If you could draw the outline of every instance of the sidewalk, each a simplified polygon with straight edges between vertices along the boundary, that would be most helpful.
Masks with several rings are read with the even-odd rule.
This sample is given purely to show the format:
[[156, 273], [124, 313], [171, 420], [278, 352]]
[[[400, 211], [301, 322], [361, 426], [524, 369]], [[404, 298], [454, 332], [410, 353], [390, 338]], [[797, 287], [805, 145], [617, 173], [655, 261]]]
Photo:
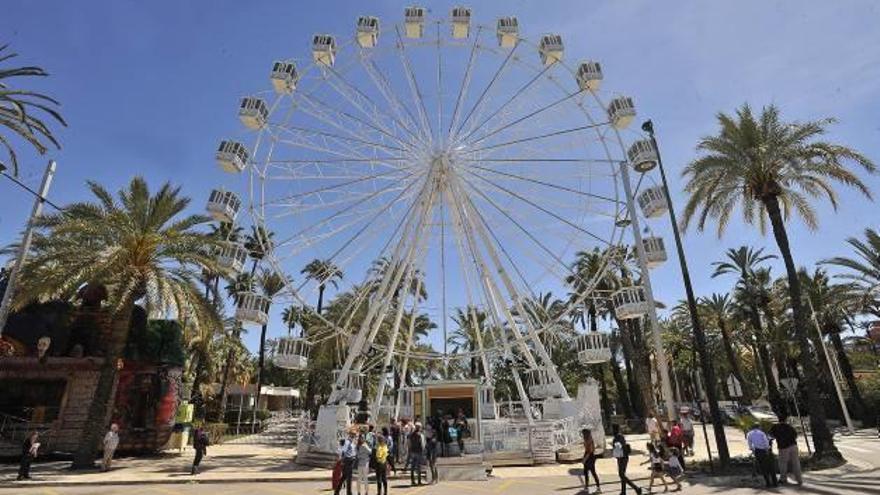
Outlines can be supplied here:
[[[127, 457], [116, 459], [112, 470], [106, 473], [97, 470], [81, 471], [68, 471], [69, 461], [59, 461], [33, 464], [31, 481], [15, 482], [18, 465], [8, 464], [0, 465], [0, 486], [44, 486], [173, 483], [214, 483], [296, 481], [330, 481], [330, 470], [297, 466], [293, 464], [294, 448], [268, 445], [253, 445], [236, 443], [211, 446], [201, 465], [201, 474], [195, 476], [189, 475], [193, 454], [192, 449], [186, 449], [181, 456], [175, 451], [151, 457]], [[579, 463], [517, 467], [501, 467], [494, 469], [492, 475], [497, 478], [522, 478], [552, 476], [567, 476], [579, 474], [582, 468]], [[647, 465], [640, 465], [647, 459], [644, 453], [647, 435], [629, 435], [628, 440], [634, 448], [629, 470], [635, 480], [648, 476]], [[729, 427], [726, 432], [732, 457], [746, 455], [747, 451], [742, 433]], [[597, 471], [601, 477], [617, 475], [615, 459], [604, 458], [597, 461]], [[688, 463], [707, 459], [702, 431], [697, 428], [696, 456], [687, 458]]]

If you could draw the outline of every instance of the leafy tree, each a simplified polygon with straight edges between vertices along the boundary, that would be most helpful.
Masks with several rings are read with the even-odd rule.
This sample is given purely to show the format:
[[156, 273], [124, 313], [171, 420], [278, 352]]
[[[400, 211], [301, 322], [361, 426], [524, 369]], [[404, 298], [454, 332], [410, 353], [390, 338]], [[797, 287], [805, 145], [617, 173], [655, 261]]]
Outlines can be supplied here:
[[35, 220], [36, 227], [31, 256], [24, 268], [15, 301], [18, 308], [32, 300], [71, 295], [83, 284], [103, 285], [108, 291], [107, 309], [112, 313], [110, 342], [105, 344], [105, 355], [78, 449], [74, 457], [73, 468], [92, 467], [100, 440], [106, 428], [105, 419], [114, 399], [114, 386], [118, 372], [117, 363], [128, 339], [132, 313], [138, 301], [148, 310], [174, 314], [196, 328], [219, 326], [218, 315], [202, 295], [196, 283], [202, 268], [217, 269], [213, 257], [206, 255], [205, 247], [216, 243], [213, 238], [195, 229], [210, 220], [200, 215], [179, 217], [191, 200], [180, 195], [179, 189], [166, 183], [153, 195], [144, 179], [136, 177], [114, 197], [100, 185], [90, 181], [89, 187], [96, 201], [71, 204], [59, 213], [46, 215]]
[[[32, 66], [0, 68], [0, 126], [27, 142], [41, 155], [46, 153], [50, 144], [60, 149], [60, 145], [43, 118], [43, 114], [65, 127], [66, 123], [54, 107], [60, 106], [58, 101], [42, 93], [21, 89], [16, 89], [10, 86], [12, 79], [18, 77], [45, 77], [49, 74], [39, 67]], [[8, 136], [0, 135], [0, 144], [7, 152], [14, 175], [18, 176], [19, 170], [18, 157]], [[0, 64], [17, 56], [16, 53], [5, 52], [8, 46], [3, 44], [0, 48]], [[7, 167], [0, 161], [0, 166]]]
[[735, 118], [722, 113], [717, 114], [720, 127], [719, 134], [701, 139], [697, 149], [705, 154], [689, 164], [682, 173], [688, 180], [685, 189], [690, 196], [684, 211], [683, 223], [685, 227], [696, 217], [698, 229], [702, 230], [709, 218], [717, 220], [717, 233], [721, 236], [738, 205], [742, 204], [743, 220], [750, 225], [757, 222], [763, 232], [768, 219], [785, 265], [791, 297], [793, 325], [799, 345], [817, 458], [840, 458], [830, 431], [825, 423], [825, 409], [816, 392], [818, 381], [816, 362], [812, 359], [805, 312], [802, 306], [801, 288], [785, 224], [792, 211], [797, 212], [809, 228], [816, 229], [818, 222], [809, 198], [826, 197], [836, 209], [837, 197], [830, 181], [841, 183], [854, 188], [870, 198], [868, 187], [845, 164], [854, 163], [871, 174], [877, 167], [866, 157], [851, 148], [818, 139], [835, 120], [830, 119], [801, 123], [787, 123], [780, 120], [779, 111], [775, 106], [765, 107], [757, 119], [747, 104], [738, 109]]

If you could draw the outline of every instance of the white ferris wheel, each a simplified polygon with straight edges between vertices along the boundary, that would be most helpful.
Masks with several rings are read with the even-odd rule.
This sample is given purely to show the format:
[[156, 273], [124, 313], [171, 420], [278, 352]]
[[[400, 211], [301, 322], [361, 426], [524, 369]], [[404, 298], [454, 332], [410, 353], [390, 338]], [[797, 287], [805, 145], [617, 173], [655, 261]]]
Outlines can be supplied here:
[[[271, 67], [269, 90], [243, 97], [238, 114], [246, 129], [221, 144], [216, 158], [223, 169], [243, 176], [236, 188], [214, 190], [208, 210], [231, 222], [240, 209], [248, 211], [254, 225], [274, 233], [266, 260], [276, 272], [290, 274], [284, 293], [285, 303], [312, 306], [323, 281], [300, 276], [300, 269], [312, 260], [322, 260], [345, 275], [327, 274], [348, 297], [344, 311], [320, 313], [321, 330], [280, 339], [275, 363], [291, 369], [306, 369], [311, 347], [329, 338], [345, 343], [331, 403], [360, 402], [365, 380], [379, 380], [371, 404], [378, 410], [387, 392], [384, 375], [391, 365], [406, 368], [412, 360], [443, 362], [479, 360], [478, 374], [491, 391], [492, 365], [498, 358], [518, 360], [526, 365], [513, 373], [522, 401], [568, 396], [541, 338], [554, 331], [560, 319], [582, 307], [586, 298], [612, 300], [619, 318], [642, 317], [651, 308], [641, 287], [625, 288], [611, 295], [594, 287], [624, 239], [633, 209], [620, 185], [623, 163], [640, 172], [652, 168], [657, 155], [652, 144], [627, 128], [636, 114], [631, 98], [599, 90], [604, 76], [597, 61], [571, 62], [560, 34], [543, 34], [533, 42], [524, 36], [516, 17], [502, 17], [490, 26], [473, 22], [469, 8], [454, 8], [450, 15], [435, 19], [425, 8], [409, 7], [398, 24], [363, 15], [345, 35], [315, 34], [307, 57], [280, 60]], [[606, 334], [587, 334], [572, 340], [583, 363], [603, 362], [610, 358]], [[269, 301], [255, 292], [242, 296], [239, 319], [264, 323]], [[572, 269], [576, 252], [595, 248], [601, 253], [601, 269], [587, 281]], [[567, 305], [552, 318], [533, 318], [527, 305], [551, 291]], [[451, 350], [447, 344], [453, 325], [485, 325], [486, 331], [475, 331], [476, 345]], [[645, 217], [666, 206], [661, 189], [645, 188], [637, 198]], [[247, 255], [242, 245], [230, 243], [221, 259], [240, 271]], [[412, 314], [426, 314], [437, 327], [415, 339]], [[641, 239], [649, 260], [666, 259], [661, 239]], [[573, 280], [580, 290], [571, 298]]]

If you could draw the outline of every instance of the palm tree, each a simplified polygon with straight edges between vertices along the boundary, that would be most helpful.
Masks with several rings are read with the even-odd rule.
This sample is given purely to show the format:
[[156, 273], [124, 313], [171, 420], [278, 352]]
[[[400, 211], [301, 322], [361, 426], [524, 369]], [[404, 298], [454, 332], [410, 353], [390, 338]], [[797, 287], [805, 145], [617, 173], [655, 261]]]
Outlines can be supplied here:
[[318, 282], [318, 298], [316, 307], [316, 311], [319, 315], [322, 313], [324, 293], [326, 288], [326, 284], [329, 283], [333, 285], [334, 289], [338, 289], [338, 285], [337, 280], [341, 280], [344, 276], [340, 268], [329, 260], [314, 259], [303, 268], [300, 273], [306, 275], [306, 279]]
[[219, 317], [196, 285], [202, 268], [218, 269], [215, 260], [206, 254], [205, 246], [212, 246], [215, 240], [194, 229], [210, 220], [198, 214], [179, 218], [191, 200], [180, 195], [179, 189], [167, 183], [152, 195], [144, 179], [137, 177], [118, 193], [118, 199], [97, 183], [89, 182], [89, 187], [97, 201], [72, 204], [59, 213], [44, 216], [34, 220], [36, 228], [32, 248], [33, 254], [24, 268], [15, 301], [16, 308], [41, 298], [72, 295], [83, 284], [103, 285], [108, 289], [107, 307], [112, 313], [110, 342], [106, 343], [105, 354], [79, 446], [74, 458], [73, 468], [92, 467], [108, 413], [114, 401], [114, 386], [118, 372], [117, 363], [126, 344], [136, 303], [140, 301], [147, 311], [171, 312], [195, 327], [219, 325]]
[[870, 173], [877, 171], [874, 163], [853, 149], [818, 139], [835, 120], [829, 119], [800, 123], [787, 123], [780, 121], [778, 109], [774, 106], [765, 107], [757, 120], [746, 103], [737, 110], [736, 119], [720, 112], [717, 117], [721, 128], [718, 135], [702, 138], [697, 148], [705, 154], [688, 165], [682, 173], [688, 180], [685, 189], [690, 195], [684, 214], [683, 223], [685, 228], [696, 216], [698, 229], [703, 230], [709, 218], [716, 219], [718, 236], [722, 234], [737, 206], [742, 203], [743, 218], [748, 225], [757, 221], [763, 233], [768, 218], [785, 265], [791, 298], [793, 325], [800, 351], [817, 458], [827, 457], [840, 458], [830, 431], [825, 423], [825, 411], [817, 392], [818, 375], [815, 361], [810, 358], [811, 352], [807, 321], [802, 305], [801, 288], [785, 225], [786, 220], [794, 209], [812, 231], [817, 228], [817, 217], [809, 199], [826, 197], [836, 209], [837, 196], [830, 182], [835, 181], [854, 188], [870, 199], [870, 193], [867, 187], [844, 163], [854, 163]]
[[880, 232], [869, 228], [864, 231], [864, 240], [853, 237], [848, 238], [847, 242], [855, 252], [855, 257], [835, 257], [821, 262], [825, 264], [832, 265], [847, 269], [845, 273], [836, 275], [837, 278], [851, 282], [858, 289], [857, 293], [862, 304], [862, 309], [876, 317], [880, 318]]
[[717, 328], [721, 337], [721, 341], [731, 372], [738, 381], [742, 385], [744, 402], [749, 403], [751, 399], [751, 386], [745, 378], [735, 350], [733, 344], [733, 340], [730, 333], [730, 324], [732, 317], [733, 308], [728, 294], [720, 294], [714, 293], [709, 297], [703, 297], [700, 301], [702, 308], [709, 317], [707, 320]]
[[852, 398], [852, 408], [854, 416], [864, 420], [869, 419], [866, 415], [867, 407], [858, 387], [850, 361], [843, 344], [840, 334], [852, 322], [860, 301], [857, 295], [861, 290], [852, 284], [832, 284], [826, 272], [822, 268], [817, 268], [812, 275], [803, 270], [799, 272], [805, 288], [805, 292], [815, 312], [815, 317], [823, 334], [829, 336], [835, 351], [836, 358]]
[[[472, 353], [479, 351], [481, 339], [483, 348], [489, 346], [490, 338], [487, 325], [488, 314], [472, 305], [464, 308], [456, 308], [452, 318], [457, 327], [448, 335], [448, 343], [452, 345], [454, 354], [463, 350]], [[480, 359], [477, 355], [473, 355], [470, 360], [470, 378], [477, 378]]]
[[292, 305], [284, 309], [282, 313], [282, 321], [287, 325], [288, 331], [289, 336], [292, 332], [292, 331], [295, 326], [303, 321], [303, 311], [301, 307]]
[[[10, 88], [9, 81], [15, 77], [45, 77], [49, 75], [42, 68], [33, 66], [0, 69], [0, 125], [30, 144], [41, 155], [46, 153], [50, 144], [60, 149], [60, 145], [47, 125], [38, 115], [44, 113], [63, 126], [67, 123], [53, 107], [61, 105], [54, 99], [39, 92]], [[0, 135], [0, 143], [8, 154], [14, 175], [17, 176], [19, 171], [18, 158], [8, 136]], [[5, 62], [17, 56], [17, 53], [3, 53], [9, 45], [2, 45], [0, 49], [0, 62]], [[0, 170], [7, 168], [0, 161]]]
[[[283, 290], [286, 285], [285, 277], [276, 272], [267, 270], [262, 272], [258, 280], [258, 284], [262, 293], [271, 301], [277, 294]], [[252, 425], [256, 425], [256, 411], [259, 406], [262, 382], [264, 372], [266, 343], [266, 336], [268, 323], [262, 325], [261, 331], [259, 352], [258, 353], [258, 362], [256, 388], [256, 405], [253, 411]], [[268, 313], [269, 307], [266, 310]]]
[[249, 255], [254, 262], [249, 273], [253, 277], [255, 274], [258, 263], [271, 251], [273, 244], [274, 232], [267, 230], [261, 226], [253, 225], [250, 233], [245, 237], [244, 246], [248, 251]]

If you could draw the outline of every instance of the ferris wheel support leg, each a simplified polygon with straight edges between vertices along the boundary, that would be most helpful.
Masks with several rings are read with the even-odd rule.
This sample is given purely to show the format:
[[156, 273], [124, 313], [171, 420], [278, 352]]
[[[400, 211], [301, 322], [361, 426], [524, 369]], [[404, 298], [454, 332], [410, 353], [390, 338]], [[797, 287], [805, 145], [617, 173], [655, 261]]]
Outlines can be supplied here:
[[[461, 209], [461, 204], [455, 201], [452, 192], [447, 188], [447, 194], [450, 204], [458, 215], [458, 221], [452, 224], [459, 229], [459, 238], [463, 238], [468, 244], [471, 257], [483, 285], [483, 293], [487, 303], [487, 307], [495, 325], [498, 329], [505, 355], [512, 356], [511, 349], [501, 322], [503, 313], [511, 329], [515, 328], [515, 320], [505, 305], [500, 303], [497, 298], [498, 291], [487, 271], [487, 267], [478, 250], [470, 226], [466, 226], [467, 221], [465, 213]], [[534, 425], [534, 420], [530, 400], [521, 379], [518, 369], [513, 366], [513, 377], [521, 403], [529, 425]], [[522, 353], [531, 366], [536, 367], [537, 363], [528, 348], [522, 340], [521, 335], [517, 335], [516, 339]], [[488, 363], [483, 352], [484, 366], [488, 369]]]
[[[415, 245], [406, 241], [416, 215], [411, 215], [408, 220], [390, 260], [392, 269], [386, 271], [380, 284], [378, 295], [379, 304], [371, 305], [361, 325], [338, 377], [329, 401], [334, 404], [340, 400], [339, 391], [343, 389], [349, 372], [354, 368], [355, 361], [359, 359], [369, 336], [374, 334], [373, 327], [377, 328], [383, 319], [377, 319], [374, 326], [373, 322], [381, 308], [383, 317], [387, 309], [395, 288], [399, 283], [403, 273], [400, 262], [402, 253], [406, 247], [407, 254], [405, 263], [411, 263]], [[425, 210], [427, 206], [423, 204], [420, 212], [420, 226], [424, 224]], [[429, 179], [423, 187], [422, 194], [432, 184]]]
[[[410, 318], [407, 342], [401, 372], [401, 386], [399, 390], [398, 388], [395, 406], [393, 413], [392, 419], [399, 417], [402, 399], [402, 390], [405, 385], [406, 376], [408, 371], [409, 355], [412, 345], [415, 326], [415, 318], [417, 307], [417, 299], [413, 305], [412, 317]], [[421, 281], [420, 279], [417, 294], [421, 291]]]
[[[528, 314], [523, 305], [520, 295], [502, 264], [490, 237], [487, 233], [484, 225], [478, 218], [472, 220], [478, 234], [486, 247], [487, 252], [508, 292], [513, 303], [520, 314]], [[563, 384], [556, 368], [545, 347], [541, 341], [533, 324], [528, 318], [523, 318], [526, 328], [531, 340], [548, 372], [562, 393], [564, 399], [570, 398]], [[464, 208], [469, 208], [475, 211], [475, 207], [469, 197], [463, 194], [465, 203]]]
[[661, 331], [656, 310], [656, 306], [650, 278], [650, 274], [646, 259], [646, 255], [642, 241], [639, 220], [634, 203], [629, 174], [629, 164], [625, 161], [620, 161], [621, 176], [626, 197], [627, 208], [632, 228], [642, 284], [644, 289], [645, 296], [650, 307], [648, 314], [651, 326], [655, 357], [661, 381], [661, 391], [666, 410], [667, 417], [671, 422], [675, 417], [674, 401], [669, 373], [667, 358], [662, 345]]

